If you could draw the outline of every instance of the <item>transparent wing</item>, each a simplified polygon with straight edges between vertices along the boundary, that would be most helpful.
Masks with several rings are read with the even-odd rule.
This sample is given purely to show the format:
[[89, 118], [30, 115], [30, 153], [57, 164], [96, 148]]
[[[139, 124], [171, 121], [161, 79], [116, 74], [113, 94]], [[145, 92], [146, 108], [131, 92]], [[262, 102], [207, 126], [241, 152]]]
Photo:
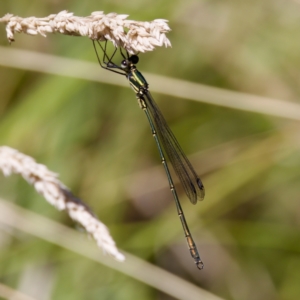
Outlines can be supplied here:
[[152, 120], [155, 125], [158, 137], [161, 142], [168, 157], [179, 179], [182, 184], [187, 195], [191, 202], [191, 203], [196, 204], [198, 200], [203, 200], [205, 195], [205, 190], [201, 180], [196, 173], [190, 162], [184, 153], [179, 144], [176, 138], [167, 123], [154, 100], [151, 95], [149, 91], [145, 91], [144, 96], [144, 100], [150, 113]]

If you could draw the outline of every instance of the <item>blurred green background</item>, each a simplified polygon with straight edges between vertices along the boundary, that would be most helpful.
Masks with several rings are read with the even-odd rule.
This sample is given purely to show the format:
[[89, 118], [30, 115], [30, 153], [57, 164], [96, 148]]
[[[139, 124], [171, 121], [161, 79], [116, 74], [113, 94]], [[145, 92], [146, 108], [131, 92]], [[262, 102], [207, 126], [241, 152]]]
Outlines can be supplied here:
[[[0, 144], [16, 148], [59, 174], [62, 181], [79, 197], [85, 201], [108, 227], [118, 247], [224, 299], [300, 299], [300, 203], [299, 199], [300, 185], [299, 119], [268, 115], [267, 113], [253, 112], [239, 109], [247, 94], [268, 97], [271, 104], [273, 99], [279, 99], [286, 103], [294, 102], [297, 113], [300, 94], [300, 1], [293, 0], [197, 1], [82, 1], [32, 0], [28, 1], [0, 0], [0, 16], [10, 13], [24, 17], [43, 17], [66, 9], [79, 16], [86, 16], [97, 10], [129, 15], [129, 19], [147, 21], [159, 18], [167, 19], [172, 30], [168, 36], [172, 43], [172, 48], [158, 48], [153, 52], [140, 55], [139, 71], [164, 76], [223, 89], [218, 92], [226, 94], [226, 90], [241, 92], [235, 109], [210, 104], [208, 99], [204, 99], [205, 103], [154, 92], [152, 93], [174, 133], [203, 181], [206, 189], [206, 199], [193, 207], [178, 185], [179, 194], [188, 223], [205, 265], [203, 272], [197, 270], [190, 256], [163, 169], [144, 113], [139, 108], [131, 88], [87, 80], [48, 74], [49, 64], [37, 59], [36, 64], [46, 68], [44, 73], [0, 65]], [[39, 299], [176, 299], [162, 290], [156, 289], [135, 279], [31, 235], [0, 225], [0, 283]], [[56, 34], [45, 37], [17, 34], [15, 43], [9, 46], [6, 39], [5, 26], [1, 23], [0, 38], [1, 47], [39, 52], [74, 60], [97, 63], [92, 44], [87, 38], [71, 37]], [[77, 227], [65, 213], [61, 213], [47, 203], [21, 178], [15, 175], [8, 178], [0, 175], [0, 198], [73, 228]], [[35, 278], [39, 278], [38, 284], [41, 294], [34, 290]], [[107, 73], [127, 85], [126, 79]], [[155, 90], [155, 83], [149, 80], [150, 89]], [[167, 274], [159, 279], [167, 284]], [[131, 268], [130, 264], [125, 262], [123, 268]], [[139, 269], [141, 273], [147, 272], [147, 267]], [[26, 52], [19, 58], [26, 61]], [[282, 116], [287, 115], [283, 105]], [[106, 72], [99, 67], [100, 74]], [[5, 57], [0, 48], [0, 56]]]

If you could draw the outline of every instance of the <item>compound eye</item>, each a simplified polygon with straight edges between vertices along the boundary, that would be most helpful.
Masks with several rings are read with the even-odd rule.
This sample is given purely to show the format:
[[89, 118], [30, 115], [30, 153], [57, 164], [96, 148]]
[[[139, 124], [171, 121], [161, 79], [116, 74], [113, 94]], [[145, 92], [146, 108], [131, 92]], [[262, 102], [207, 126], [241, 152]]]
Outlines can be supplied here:
[[139, 57], [136, 55], [132, 55], [129, 59], [133, 64], [137, 64], [139, 61]]
[[121, 68], [126, 69], [128, 66], [128, 60], [123, 60], [121, 63]]

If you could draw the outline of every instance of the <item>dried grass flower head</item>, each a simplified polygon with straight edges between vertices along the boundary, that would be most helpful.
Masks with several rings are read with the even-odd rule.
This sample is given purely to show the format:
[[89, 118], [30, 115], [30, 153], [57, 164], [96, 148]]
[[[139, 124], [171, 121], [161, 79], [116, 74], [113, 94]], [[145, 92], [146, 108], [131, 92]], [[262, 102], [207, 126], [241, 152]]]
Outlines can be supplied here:
[[70, 217], [81, 225], [95, 240], [99, 248], [119, 261], [124, 261], [125, 257], [117, 248], [114, 241], [110, 235], [106, 226], [100, 221], [86, 204], [80, 199], [74, 196], [70, 190], [61, 182], [59, 180], [57, 174], [49, 170], [45, 165], [39, 164], [32, 158], [12, 148], [5, 146], [0, 146], [0, 169], [6, 177], [12, 174], [19, 174], [30, 184], [34, 187], [36, 191], [40, 194], [53, 206], [60, 210], [66, 210]]
[[144, 22], [127, 20], [128, 15], [113, 13], [105, 14], [101, 11], [93, 12], [90, 16], [84, 17], [73, 16], [74, 14], [65, 10], [57, 14], [52, 14], [47, 17], [41, 18], [32, 17], [24, 18], [8, 14], [1, 18], [0, 22], [6, 23], [6, 31], [9, 42], [14, 42], [14, 33], [24, 33], [32, 35], [40, 34], [45, 37], [47, 33], [59, 33], [67, 35], [86, 36], [93, 40], [97, 40], [102, 41], [107, 40], [112, 42], [115, 47], [121, 47], [125, 49], [131, 54], [142, 52], [152, 51], [155, 47], [160, 46], [170, 47], [171, 43], [165, 34], [171, 30], [167, 23], [169, 21], [162, 19], [158, 19], [148, 22]]

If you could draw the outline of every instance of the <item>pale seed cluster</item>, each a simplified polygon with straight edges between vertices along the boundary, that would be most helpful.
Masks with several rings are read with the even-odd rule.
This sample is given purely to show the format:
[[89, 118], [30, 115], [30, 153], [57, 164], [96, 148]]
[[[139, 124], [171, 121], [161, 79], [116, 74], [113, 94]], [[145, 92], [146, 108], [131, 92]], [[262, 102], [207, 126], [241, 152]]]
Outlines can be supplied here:
[[74, 196], [58, 179], [58, 175], [55, 173], [48, 170], [46, 166], [36, 163], [34, 159], [17, 151], [17, 150], [4, 146], [0, 148], [0, 169], [6, 177], [14, 173], [19, 174], [28, 182], [33, 185], [37, 192], [41, 194], [48, 202], [60, 210], [66, 210], [72, 219], [82, 225], [89, 234], [91, 234], [96, 241], [98, 246], [103, 249], [104, 252], [109, 254], [119, 261], [125, 260], [124, 255], [119, 252], [106, 226], [98, 220], [96, 216], [91, 211], [82, 201]]
[[103, 41], [106, 40], [111, 41], [115, 47], [121, 47], [125, 49], [131, 54], [135, 54], [142, 52], [152, 51], [155, 47], [160, 46], [170, 47], [172, 45], [166, 35], [170, 30], [166, 20], [162, 19], [158, 19], [148, 22], [143, 22], [127, 20], [128, 15], [119, 15], [116, 13], [105, 14], [101, 11], [93, 12], [90, 16], [84, 17], [79, 17], [68, 11], [63, 11], [57, 14], [53, 14], [43, 18], [30, 17], [28, 18], [22, 18], [8, 13], [4, 17], [0, 18], [0, 22], [7, 23], [6, 27], [7, 37], [10, 42], [14, 41], [14, 33], [24, 33], [32, 35], [40, 34], [45, 37], [47, 33], [59, 33], [67, 35], [86, 36], [93, 40]]

